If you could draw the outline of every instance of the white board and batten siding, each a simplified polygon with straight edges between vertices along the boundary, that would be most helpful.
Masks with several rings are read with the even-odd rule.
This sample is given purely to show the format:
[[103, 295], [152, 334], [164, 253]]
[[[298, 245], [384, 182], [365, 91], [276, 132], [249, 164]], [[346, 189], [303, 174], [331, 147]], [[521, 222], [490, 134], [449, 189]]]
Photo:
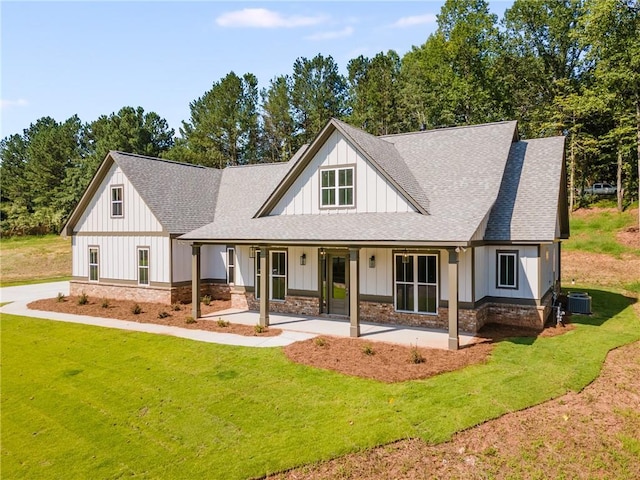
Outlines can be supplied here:
[[[414, 207], [409, 204], [406, 200], [354, 147], [342, 134], [335, 131], [315, 155], [271, 212], [270, 215], [328, 214], [335, 213], [390, 213], [415, 211]], [[320, 170], [325, 167], [338, 167], [340, 166], [354, 166], [355, 206], [351, 208], [320, 208]]]
[[[393, 295], [393, 256], [392, 249], [386, 248], [362, 248], [360, 251], [360, 291], [362, 295], [383, 296], [389, 297]], [[375, 256], [375, 267], [369, 267], [369, 260], [371, 256]]]
[[[91, 232], [163, 232], [163, 227], [119, 167], [114, 163], [101, 183], [86, 209], [74, 228], [74, 233]], [[111, 218], [111, 186], [123, 186], [123, 218]]]
[[72, 271], [74, 277], [84, 277], [88, 279], [89, 271], [89, 247], [99, 247], [99, 281], [117, 280], [138, 281], [138, 247], [149, 247], [149, 278], [151, 282], [170, 282], [170, 265], [169, 238], [161, 236], [134, 236], [74, 235], [72, 243], [73, 257]]
[[[474, 248], [476, 259], [476, 278], [475, 285], [477, 301], [486, 296], [510, 298], [540, 299], [538, 245], [528, 245], [526, 246], [486, 246]], [[518, 288], [497, 288], [497, 254], [498, 250], [518, 252]]]
[[[226, 247], [223, 245], [203, 245], [201, 248], [201, 278], [208, 279], [226, 279]], [[174, 274], [173, 283], [192, 281], [192, 276], [191, 270], [192, 262], [192, 248], [190, 243], [173, 239], [172, 242], [172, 253], [174, 268]]]

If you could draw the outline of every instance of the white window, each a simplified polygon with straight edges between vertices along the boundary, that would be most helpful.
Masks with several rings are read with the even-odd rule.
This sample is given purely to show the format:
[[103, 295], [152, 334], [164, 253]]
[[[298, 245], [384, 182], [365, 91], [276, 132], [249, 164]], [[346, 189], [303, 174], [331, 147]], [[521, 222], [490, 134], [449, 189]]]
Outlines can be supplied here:
[[438, 276], [437, 255], [395, 254], [395, 310], [403, 312], [436, 314], [438, 306]]
[[149, 247], [139, 247], [138, 250], [138, 281], [139, 285], [150, 285], [149, 274]]
[[497, 251], [497, 288], [505, 288], [518, 289], [518, 251]]
[[123, 186], [111, 186], [111, 216], [117, 218], [123, 217]]
[[320, 171], [321, 177], [321, 207], [337, 206], [344, 207], [354, 206], [354, 167], [347, 167], [343, 168], [325, 169]]
[[231, 247], [227, 247], [227, 283], [231, 285], [235, 284], [235, 248]]
[[89, 247], [89, 260], [88, 264], [89, 268], [89, 281], [95, 281], [95, 282], [99, 281], [99, 251], [98, 247]]
[[[270, 293], [270, 300], [285, 300], [287, 280], [287, 256], [286, 251], [270, 251]], [[260, 260], [262, 253], [258, 250], [256, 253], [256, 263], [255, 298], [259, 299], [261, 295], [260, 288], [260, 279], [262, 274], [260, 266]]]

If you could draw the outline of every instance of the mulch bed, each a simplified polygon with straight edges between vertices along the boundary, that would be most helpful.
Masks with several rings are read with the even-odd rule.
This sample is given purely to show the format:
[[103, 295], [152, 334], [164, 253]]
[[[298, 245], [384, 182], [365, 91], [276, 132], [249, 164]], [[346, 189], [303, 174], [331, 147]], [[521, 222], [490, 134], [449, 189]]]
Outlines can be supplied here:
[[[179, 305], [180, 310], [174, 310], [174, 306], [154, 303], [138, 302], [126, 300], [106, 299], [108, 306], [103, 307], [104, 299], [97, 299], [89, 298], [89, 304], [79, 305], [77, 296], [69, 296], [60, 301], [56, 298], [35, 301], [28, 304], [30, 309], [117, 319], [143, 323], [150, 323], [192, 329], [234, 334], [246, 336], [278, 336], [282, 330], [275, 328], [268, 328], [258, 334], [254, 326], [229, 323], [225, 326], [217, 321], [224, 318], [197, 319], [194, 323], [187, 323], [187, 318], [191, 317], [191, 305]], [[230, 308], [230, 300], [212, 300], [209, 305], [201, 305], [201, 315], [207, 315]], [[138, 314], [133, 314], [132, 309], [137, 303], [143, 311]], [[160, 318], [160, 314], [169, 314], [164, 318]]]

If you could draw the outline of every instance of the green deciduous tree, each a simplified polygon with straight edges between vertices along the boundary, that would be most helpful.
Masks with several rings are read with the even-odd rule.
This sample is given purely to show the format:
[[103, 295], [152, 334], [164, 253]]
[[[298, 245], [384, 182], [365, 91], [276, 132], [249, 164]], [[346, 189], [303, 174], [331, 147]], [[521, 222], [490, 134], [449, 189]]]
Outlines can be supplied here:
[[[610, 93], [617, 106], [612, 109], [615, 127], [610, 134], [616, 138], [617, 149], [618, 179], [622, 184], [622, 173], [625, 169], [631, 173], [630, 186], [635, 183], [634, 189], [640, 194], [640, 185], [638, 181], [640, 174], [640, 96], [640, 3], [636, 0], [590, 0], [587, 4], [587, 13], [584, 20], [583, 44], [590, 46], [589, 57], [594, 65], [593, 71], [596, 81], [600, 87]], [[635, 117], [635, 153], [630, 150], [629, 119]], [[625, 167], [625, 163], [637, 163], [635, 170]], [[619, 196], [618, 202], [621, 209], [622, 200]]]

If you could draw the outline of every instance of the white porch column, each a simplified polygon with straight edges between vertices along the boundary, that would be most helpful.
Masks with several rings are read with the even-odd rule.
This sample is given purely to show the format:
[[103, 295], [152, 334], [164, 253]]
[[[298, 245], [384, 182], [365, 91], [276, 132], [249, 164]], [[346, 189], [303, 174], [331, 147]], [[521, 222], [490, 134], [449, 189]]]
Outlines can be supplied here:
[[360, 337], [359, 299], [359, 248], [349, 248], [349, 304], [350, 326], [350, 337]]
[[201, 269], [201, 245], [192, 244], [192, 315], [195, 320], [201, 316], [200, 295]]
[[449, 350], [459, 350], [459, 342], [458, 323], [459, 319], [458, 304], [459, 291], [458, 286], [458, 253], [453, 249], [449, 250], [448, 273], [448, 288], [449, 292], [448, 309], [448, 322], [449, 330], [448, 346]]
[[263, 327], [269, 327], [269, 304], [270, 292], [269, 288], [270, 282], [270, 257], [268, 248], [265, 246], [260, 246], [260, 253], [260, 311], [259, 324]]

